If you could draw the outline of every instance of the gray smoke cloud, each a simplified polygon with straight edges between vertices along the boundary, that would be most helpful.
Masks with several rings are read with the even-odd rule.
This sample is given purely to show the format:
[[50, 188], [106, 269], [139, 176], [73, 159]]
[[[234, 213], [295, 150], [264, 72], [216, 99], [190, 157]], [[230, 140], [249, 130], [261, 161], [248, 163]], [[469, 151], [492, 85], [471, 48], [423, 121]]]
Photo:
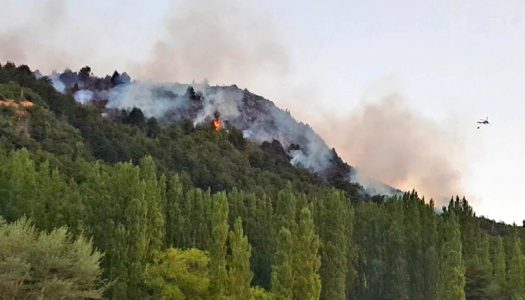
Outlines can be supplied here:
[[48, 70], [65, 67], [72, 60], [68, 51], [68, 43], [64, 43], [64, 39], [62, 35], [64, 28], [69, 28], [64, 26], [68, 21], [64, 0], [48, 0], [33, 4], [21, 10], [14, 7], [13, 1], [4, 0], [0, 0], [0, 61], [4, 62], [8, 60], [20, 64], [22, 63], [27, 64]]
[[[188, 107], [188, 99], [181, 96], [184, 92], [185, 86], [177, 84], [167, 85], [161, 85], [148, 83], [135, 82], [131, 84], [120, 85], [109, 91], [108, 95], [97, 95], [102, 99], [107, 98], [109, 101], [107, 105], [108, 108], [130, 109], [134, 107], [140, 108], [146, 116], [159, 118], [164, 116], [167, 112], [182, 108]], [[161, 90], [172, 93], [160, 93]]]
[[92, 91], [88, 90], [80, 90], [74, 93], [74, 100], [82, 104], [86, 104], [90, 102], [92, 99], [94, 94]]
[[314, 132], [311, 127], [295, 120], [288, 111], [280, 109], [272, 102], [262, 97], [241, 89], [234, 85], [230, 86], [210, 86], [208, 82], [187, 84], [175, 83], [166, 83], [162, 84], [149, 82], [131, 81], [127, 74], [107, 76], [103, 79], [67, 70], [61, 74], [54, 73], [50, 76], [52, 83], [56, 90], [64, 93], [71, 93], [76, 101], [82, 104], [87, 104], [94, 101], [101, 101], [109, 110], [118, 109], [130, 110], [135, 107], [140, 108], [147, 117], [155, 117], [163, 122], [169, 123], [184, 120], [191, 120], [195, 126], [203, 124], [210, 124], [217, 112], [221, 119], [242, 132], [245, 137], [257, 143], [270, 142], [277, 139], [291, 157], [291, 164], [322, 173], [334, 165], [331, 161], [333, 154], [322, 138]]
[[[377, 102], [362, 105], [358, 110], [343, 118], [333, 118], [329, 121], [315, 127], [326, 137], [334, 143], [342, 157], [358, 168], [357, 178], [366, 188], [370, 177], [398, 188], [410, 189], [414, 188], [427, 197], [431, 197], [438, 203], [445, 203], [452, 195], [463, 194], [460, 162], [463, 151], [462, 143], [454, 136], [436, 124], [420, 116], [409, 108], [401, 95], [393, 94]], [[371, 185], [371, 189], [379, 187]]]
[[64, 93], [66, 87], [64, 83], [60, 80], [59, 75], [58, 73], [54, 72], [53, 74], [48, 77], [51, 79], [52, 86], [54, 87], [55, 91], [56, 90], [59, 92]]
[[204, 93], [205, 97], [202, 99], [203, 103], [203, 107], [194, 120], [194, 125], [200, 124], [212, 117], [215, 112], [219, 113], [221, 118], [227, 120], [234, 120], [240, 116], [239, 106], [242, 105], [243, 92], [236, 89], [221, 89], [215, 92], [208, 94], [206, 89], [199, 89], [197, 86], [197, 89]]
[[146, 78], [169, 82], [190, 82], [195, 79], [202, 80], [206, 78], [215, 83], [228, 84], [235, 83], [246, 87], [263, 75], [286, 73], [289, 68], [289, 57], [268, 20], [270, 17], [245, 5], [242, 1], [230, 0], [209, 1], [205, 0], [190, 0], [182, 3], [172, 8], [166, 18], [164, 34], [155, 42], [150, 56], [146, 63], [136, 67], [132, 73], [141, 78]]

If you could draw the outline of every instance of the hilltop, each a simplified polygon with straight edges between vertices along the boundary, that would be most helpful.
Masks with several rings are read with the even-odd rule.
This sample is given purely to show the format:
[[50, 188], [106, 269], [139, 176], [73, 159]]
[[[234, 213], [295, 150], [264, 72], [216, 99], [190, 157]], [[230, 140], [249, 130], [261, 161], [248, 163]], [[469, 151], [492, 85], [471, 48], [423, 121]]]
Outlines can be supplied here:
[[[21, 298], [39, 296], [47, 298], [101, 296], [116, 299], [201, 298], [260, 299], [472, 299], [477, 298], [496, 299], [519, 298], [525, 294], [524, 229], [477, 217], [465, 198], [455, 197], [439, 214], [432, 200], [424, 201], [415, 191], [391, 197], [369, 195], [363, 187], [349, 180], [354, 169], [339, 158], [310, 127], [299, 122], [264, 98], [233, 86], [224, 87], [176, 84], [162, 85], [134, 83], [124, 73], [97, 79], [86, 69], [45, 77], [26, 67], [9, 63], [0, 66], [0, 230], [4, 239], [0, 246], [0, 265], [10, 266], [1, 270], [0, 294]], [[67, 260], [70, 255], [57, 248], [40, 246], [49, 244], [45, 238], [58, 240], [61, 247], [87, 259], [81, 267], [90, 270], [89, 282]], [[33, 253], [53, 258], [51, 270], [44, 265]], [[15, 241], [27, 235], [23, 245]], [[58, 287], [54, 282], [69, 282]]]

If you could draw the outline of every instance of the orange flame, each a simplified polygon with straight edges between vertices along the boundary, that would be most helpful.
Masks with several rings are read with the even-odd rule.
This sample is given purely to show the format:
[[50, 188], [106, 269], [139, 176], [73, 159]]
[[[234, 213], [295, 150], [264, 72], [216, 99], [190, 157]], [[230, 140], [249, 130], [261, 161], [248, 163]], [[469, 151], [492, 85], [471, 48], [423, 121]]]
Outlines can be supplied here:
[[221, 131], [222, 127], [222, 123], [220, 119], [214, 119], [212, 124], [216, 132], [217, 130], [217, 132]]

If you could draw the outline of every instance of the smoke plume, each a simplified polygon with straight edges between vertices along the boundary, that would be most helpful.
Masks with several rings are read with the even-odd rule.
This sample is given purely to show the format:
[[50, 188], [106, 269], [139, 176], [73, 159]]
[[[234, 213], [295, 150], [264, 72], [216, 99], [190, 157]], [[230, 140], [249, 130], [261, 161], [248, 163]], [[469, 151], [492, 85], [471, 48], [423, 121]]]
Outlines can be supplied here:
[[229, 0], [210, 1], [202, 0], [192, 0], [173, 7], [167, 15], [164, 34], [154, 43], [152, 52], [149, 59], [131, 72], [141, 78], [146, 78], [169, 82], [190, 82], [195, 79], [202, 80], [206, 78], [215, 83], [234, 83], [245, 86], [266, 74], [286, 72], [289, 66], [288, 57], [278, 39], [264, 15], [244, 6], [244, 2]]
[[65, 7], [65, 1], [61, 0], [49, 0], [41, 2], [23, 10], [16, 9], [12, 1], [4, 0], [0, 0], [0, 61], [4, 62], [8, 60], [17, 63], [22, 63], [27, 64], [48, 70], [59, 67], [65, 67], [71, 60], [67, 52], [68, 44], [63, 42], [61, 31], [63, 30], [64, 24], [68, 22]]
[[436, 124], [419, 116], [409, 109], [400, 95], [395, 94], [386, 97], [378, 102], [364, 105], [347, 117], [332, 120], [316, 127], [327, 140], [335, 146], [340, 154], [353, 165], [357, 166], [358, 174], [356, 179], [366, 186], [369, 177], [404, 190], [415, 189], [427, 197], [432, 197], [438, 204], [446, 201], [453, 195], [462, 194], [462, 181], [459, 162], [462, 151], [462, 145], [456, 138]]

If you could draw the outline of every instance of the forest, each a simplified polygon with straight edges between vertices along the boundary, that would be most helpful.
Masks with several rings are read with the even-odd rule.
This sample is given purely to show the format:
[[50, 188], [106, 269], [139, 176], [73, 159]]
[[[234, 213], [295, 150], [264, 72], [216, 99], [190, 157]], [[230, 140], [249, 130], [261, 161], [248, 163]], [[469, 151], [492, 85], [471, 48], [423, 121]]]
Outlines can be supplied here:
[[160, 124], [155, 118], [146, 118], [139, 108], [121, 112], [117, 117], [104, 117], [100, 108], [76, 103], [72, 97], [56, 92], [47, 77], [37, 78], [29, 67], [8, 62], [0, 66], [0, 299], [336, 299], [525, 299], [525, 232], [522, 226], [499, 223], [476, 215], [466, 199], [454, 195], [444, 208], [412, 191], [396, 197], [371, 197], [362, 194], [356, 186], [339, 189], [306, 170], [294, 167], [269, 144], [257, 145], [243, 138], [242, 133], [234, 129], [218, 132], [207, 126], [195, 126], [190, 122]]

